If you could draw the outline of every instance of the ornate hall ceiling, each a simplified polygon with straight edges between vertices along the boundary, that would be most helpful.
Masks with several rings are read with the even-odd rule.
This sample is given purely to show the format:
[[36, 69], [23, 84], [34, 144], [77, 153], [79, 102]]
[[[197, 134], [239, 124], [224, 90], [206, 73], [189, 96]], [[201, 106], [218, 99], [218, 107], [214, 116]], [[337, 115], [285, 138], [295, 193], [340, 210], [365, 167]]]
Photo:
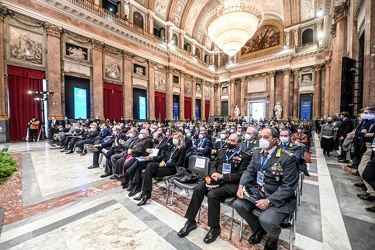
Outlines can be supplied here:
[[[172, 23], [178, 29], [185, 31], [185, 35], [204, 45], [209, 49], [212, 49], [212, 43], [205, 33], [207, 26], [205, 22], [208, 14], [219, 6], [224, 0], [134, 0], [145, 8], [155, 13], [156, 20], [158, 17], [163, 21]], [[263, 9], [265, 16], [265, 20], [277, 20], [282, 24], [284, 24], [284, 7], [283, 0], [263, 0], [261, 1], [256, 1], [259, 6]], [[309, 2], [311, 6], [314, 6], [313, 0], [302, 0], [302, 2]], [[311, 10], [312, 14], [314, 14], [314, 10]]]

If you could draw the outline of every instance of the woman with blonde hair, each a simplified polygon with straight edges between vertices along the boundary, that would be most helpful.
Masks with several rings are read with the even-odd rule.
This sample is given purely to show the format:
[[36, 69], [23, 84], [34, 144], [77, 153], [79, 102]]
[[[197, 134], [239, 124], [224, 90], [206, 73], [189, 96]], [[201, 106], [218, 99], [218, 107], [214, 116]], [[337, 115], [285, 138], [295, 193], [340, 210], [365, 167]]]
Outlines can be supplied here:
[[162, 177], [172, 175], [176, 173], [176, 167], [182, 166], [185, 158], [186, 151], [184, 138], [182, 133], [178, 132], [174, 132], [172, 136], [172, 140], [173, 144], [169, 148], [164, 159], [160, 163], [154, 162], [148, 164], [145, 170], [143, 178], [142, 187], [142, 193], [137, 197], [133, 199], [137, 200], [141, 201], [136, 205], [140, 206], [145, 205], [151, 196], [152, 188], [152, 177]]

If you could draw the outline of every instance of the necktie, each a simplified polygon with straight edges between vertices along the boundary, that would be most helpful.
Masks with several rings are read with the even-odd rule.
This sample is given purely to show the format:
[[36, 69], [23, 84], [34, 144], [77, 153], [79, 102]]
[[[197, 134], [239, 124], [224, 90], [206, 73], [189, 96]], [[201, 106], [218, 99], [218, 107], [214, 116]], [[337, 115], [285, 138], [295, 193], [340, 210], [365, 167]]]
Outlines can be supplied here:
[[265, 159], [267, 159], [269, 153], [266, 151], [265, 150], [264, 155]]

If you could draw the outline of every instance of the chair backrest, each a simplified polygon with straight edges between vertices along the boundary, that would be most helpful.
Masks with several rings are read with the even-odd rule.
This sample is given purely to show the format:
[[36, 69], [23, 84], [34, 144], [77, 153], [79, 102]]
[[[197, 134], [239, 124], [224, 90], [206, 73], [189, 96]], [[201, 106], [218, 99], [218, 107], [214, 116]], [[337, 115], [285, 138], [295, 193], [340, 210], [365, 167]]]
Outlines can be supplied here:
[[210, 159], [206, 157], [196, 155], [192, 155], [189, 159], [188, 166], [188, 170], [189, 168], [192, 172], [197, 174], [203, 178], [209, 174], [210, 166]]

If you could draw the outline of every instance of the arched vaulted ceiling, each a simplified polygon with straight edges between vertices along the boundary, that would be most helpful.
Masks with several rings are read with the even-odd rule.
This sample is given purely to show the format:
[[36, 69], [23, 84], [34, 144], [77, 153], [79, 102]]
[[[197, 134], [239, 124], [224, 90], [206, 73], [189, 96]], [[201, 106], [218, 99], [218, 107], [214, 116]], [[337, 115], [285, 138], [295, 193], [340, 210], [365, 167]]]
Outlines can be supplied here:
[[[173, 23], [176, 27], [184, 31], [187, 36], [206, 46], [208, 48], [212, 48], [212, 42], [205, 34], [206, 26], [205, 21], [209, 13], [225, 1], [223, 0], [135, 0], [137, 3], [154, 12], [156, 16], [165, 21]], [[283, 24], [284, 22], [284, 0], [248, 0], [256, 2], [263, 10], [265, 15], [265, 20], [269, 19], [278, 20]]]

